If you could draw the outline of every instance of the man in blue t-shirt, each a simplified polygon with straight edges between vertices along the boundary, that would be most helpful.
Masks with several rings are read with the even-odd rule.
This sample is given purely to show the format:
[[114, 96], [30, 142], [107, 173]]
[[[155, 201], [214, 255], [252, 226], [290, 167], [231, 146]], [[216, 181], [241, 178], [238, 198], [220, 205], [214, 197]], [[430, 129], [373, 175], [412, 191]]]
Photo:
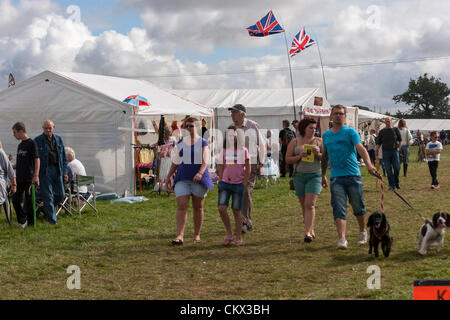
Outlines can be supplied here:
[[360, 231], [358, 238], [358, 244], [365, 244], [367, 241], [367, 234], [365, 222], [365, 216], [366, 210], [364, 204], [361, 175], [357, 161], [357, 151], [365, 163], [370, 174], [374, 174], [378, 171], [372, 164], [368, 152], [362, 144], [359, 134], [351, 127], [344, 125], [346, 117], [346, 108], [341, 105], [334, 105], [331, 111], [332, 128], [323, 134], [323, 143], [324, 153], [322, 159], [322, 186], [327, 189], [328, 185], [326, 174], [329, 158], [331, 171], [330, 178], [331, 204], [333, 208], [333, 214], [339, 238], [338, 245], [338, 249], [346, 249], [348, 244], [345, 237], [346, 229], [347, 196], [351, 204], [359, 225]]

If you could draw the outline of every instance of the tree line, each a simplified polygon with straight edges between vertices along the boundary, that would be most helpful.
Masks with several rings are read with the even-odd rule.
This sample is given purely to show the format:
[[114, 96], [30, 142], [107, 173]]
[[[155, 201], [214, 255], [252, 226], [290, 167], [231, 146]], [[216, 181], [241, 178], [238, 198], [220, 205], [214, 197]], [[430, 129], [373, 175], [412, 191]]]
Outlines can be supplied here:
[[[419, 118], [424, 119], [450, 119], [450, 109], [449, 100], [450, 90], [445, 82], [442, 82], [440, 78], [436, 78], [425, 73], [424, 75], [420, 76], [416, 79], [410, 79], [408, 89], [404, 92], [393, 97], [396, 104], [403, 103], [411, 107], [406, 111], [402, 113], [399, 109], [394, 115], [386, 111], [386, 115], [395, 116], [396, 118], [415, 119]], [[370, 110], [369, 108], [361, 106], [355, 106], [361, 109]]]

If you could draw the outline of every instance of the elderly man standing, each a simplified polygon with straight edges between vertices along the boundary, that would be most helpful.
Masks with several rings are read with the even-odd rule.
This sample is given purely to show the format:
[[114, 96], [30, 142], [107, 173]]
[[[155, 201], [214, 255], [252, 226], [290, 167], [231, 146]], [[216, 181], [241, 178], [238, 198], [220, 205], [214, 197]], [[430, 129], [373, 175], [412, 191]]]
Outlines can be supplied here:
[[389, 183], [389, 187], [392, 191], [395, 188], [400, 189], [399, 182], [400, 161], [399, 152], [402, 142], [401, 134], [398, 128], [392, 126], [392, 121], [390, 117], [385, 117], [385, 123], [386, 127], [382, 129], [376, 139], [376, 153], [378, 153], [380, 146], [382, 147], [383, 161], [384, 166], [387, 173]]
[[60, 204], [64, 197], [64, 182], [68, 182], [68, 169], [64, 146], [62, 138], [54, 133], [55, 127], [54, 123], [50, 120], [46, 120], [43, 124], [43, 134], [35, 138], [35, 141], [38, 147], [40, 162], [39, 178], [40, 182], [40, 195], [44, 203], [44, 207], [43, 207], [46, 218], [50, 224], [55, 224], [57, 223], [55, 211], [55, 206]]
[[250, 156], [251, 170], [249, 178], [244, 191], [242, 211], [241, 211], [243, 219], [243, 225], [242, 232], [251, 231], [253, 230], [253, 226], [251, 218], [252, 200], [252, 195], [258, 174], [264, 164], [266, 151], [265, 148], [265, 140], [260, 130], [260, 126], [254, 121], [246, 119], [246, 108], [241, 104], [237, 104], [229, 109], [233, 123], [236, 127], [237, 130], [242, 129], [245, 134], [245, 147], [249, 150]]

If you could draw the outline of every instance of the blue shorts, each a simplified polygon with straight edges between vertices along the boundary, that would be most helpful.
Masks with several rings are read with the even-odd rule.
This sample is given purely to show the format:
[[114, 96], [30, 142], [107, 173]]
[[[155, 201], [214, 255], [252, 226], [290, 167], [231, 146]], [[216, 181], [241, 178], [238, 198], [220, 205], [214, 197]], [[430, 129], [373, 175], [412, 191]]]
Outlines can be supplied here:
[[294, 175], [293, 180], [295, 188], [295, 192], [296, 196], [300, 197], [305, 195], [306, 193], [310, 193], [318, 195], [320, 194], [322, 187], [321, 183], [322, 179], [321, 171], [317, 172], [311, 173], [302, 173], [296, 172]]
[[220, 181], [218, 184], [218, 206], [227, 206], [228, 208], [230, 196], [232, 197], [232, 204], [231, 208], [235, 211], [241, 211], [242, 209], [244, 189], [245, 189], [243, 184], [230, 184]]
[[204, 198], [206, 197], [208, 192], [208, 188], [199, 183], [195, 183], [191, 180], [182, 180], [177, 182], [175, 185], [174, 190], [176, 197], [184, 196], [188, 195], [192, 195], [199, 198]]
[[341, 177], [334, 177], [330, 179], [331, 203], [333, 210], [333, 215], [335, 220], [339, 218], [339, 219], [346, 220], [347, 204], [347, 196], [353, 209], [353, 214], [356, 216], [360, 216], [365, 215], [366, 211], [364, 203], [363, 192], [362, 180], [361, 176], [345, 176]]

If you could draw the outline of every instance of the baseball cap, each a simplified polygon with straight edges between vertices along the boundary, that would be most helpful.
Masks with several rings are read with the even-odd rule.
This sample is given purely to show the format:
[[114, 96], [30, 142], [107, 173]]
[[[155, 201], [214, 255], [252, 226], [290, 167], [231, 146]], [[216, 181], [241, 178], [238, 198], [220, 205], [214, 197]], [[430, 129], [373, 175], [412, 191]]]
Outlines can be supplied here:
[[234, 110], [240, 111], [246, 113], [246, 108], [241, 104], [235, 104], [237, 105], [232, 106], [234, 107], [228, 108], [229, 111]]

